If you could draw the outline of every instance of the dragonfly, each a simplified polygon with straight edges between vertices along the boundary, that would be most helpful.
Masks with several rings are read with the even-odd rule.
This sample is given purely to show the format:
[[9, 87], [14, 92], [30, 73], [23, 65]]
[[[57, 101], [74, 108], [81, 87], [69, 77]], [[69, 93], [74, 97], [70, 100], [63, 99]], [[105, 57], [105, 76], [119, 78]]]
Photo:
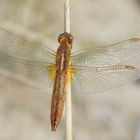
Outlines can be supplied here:
[[7, 76], [13, 76], [24, 81], [27, 86], [34, 86], [27, 81], [34, 81], [36, 84], [35, 88], [38, 87], [45, 88], [46, 92], [52, 93], [51, 110], [51, 116], [50, 114], [51, 122], [51, 127], [52, 131], [55, 131], [61, 121], [64, 108], [64, 105], [67, 94], [67, 86], [71, 81], [72, 93], [89, 94], [100, 93], [137, 80], [140, 78], [140, 74], [138, 69], [130, 63], [134, 58], [140, 54], [140, 39], [137, 38], [133, 38], [103, 47], [97, 47], [80, 50], [81, 51], [72, 52], [73, 36], [69, 33], [65, 32], [58, 37], [59, 46], [56, 52], [49, 48], [40, 44], [36, 44], [12, 33], [0, 27], [0, 73], [2, 74], [6, 71], [11, 73]]

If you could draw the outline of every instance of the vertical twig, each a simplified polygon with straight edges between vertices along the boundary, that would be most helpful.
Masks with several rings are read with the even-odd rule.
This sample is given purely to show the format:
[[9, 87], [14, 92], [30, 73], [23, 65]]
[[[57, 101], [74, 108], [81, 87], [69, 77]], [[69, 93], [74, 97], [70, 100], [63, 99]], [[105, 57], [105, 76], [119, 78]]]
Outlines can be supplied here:
[[66, 103], [66, 140], [72, 140], [72, 104], [71, 101], [72, 103], [71, 98], [71, 83], [69, 83], [67, 87]]
[[70, 0], [64, 0], [64, 25], [65, 27], [64, 26], [64, 31], [70, 33]]
[[[67, 90], [66, 101], [66, 140], [72, 140], [72, 108], [71, 93], [71, 83], [70, 80], [67, 86]], [[65, 28], [64, 26], [64, 31], [70, 33], [70, 9], [69, 5], [70, 6], [69, 4], [70, 0], [64, 0], [64, 24]], [[67, 79], [71, 79], [71, 75], [69, 74], [68, 76], [70, 77]]]

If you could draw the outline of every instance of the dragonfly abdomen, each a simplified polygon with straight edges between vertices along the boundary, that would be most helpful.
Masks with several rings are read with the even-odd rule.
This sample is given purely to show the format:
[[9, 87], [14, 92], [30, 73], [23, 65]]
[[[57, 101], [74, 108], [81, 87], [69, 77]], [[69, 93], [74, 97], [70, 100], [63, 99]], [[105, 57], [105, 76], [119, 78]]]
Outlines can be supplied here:
[[55, 131], [61, 120], [63, 111], [64, 109], [64, 105], [66, 94], [66, 88], [68, 80], [69, 72], [68, 68], [70, 63], [70, 58], [72, 46], [73, 38], [70, 33], [64, 33], [59, 36], [58, 40], [60, 44], [60, 45], [57, 51], [56, 58], [56, 74], [55, 81], [53, 89], [52, 101], [51, 106], [51, 123], [52, 131]]
[[51, 111], [51, 119], [52, 131], [55, 131], [61, 120], [63, 111], [64, 109], [64, 105], [66, 94], [66, 85], [65, 81], [66, 77], [66, 71], [60, 71], [58, 75], [57, 73], [56, 76], [54, 87], [52, 98]]

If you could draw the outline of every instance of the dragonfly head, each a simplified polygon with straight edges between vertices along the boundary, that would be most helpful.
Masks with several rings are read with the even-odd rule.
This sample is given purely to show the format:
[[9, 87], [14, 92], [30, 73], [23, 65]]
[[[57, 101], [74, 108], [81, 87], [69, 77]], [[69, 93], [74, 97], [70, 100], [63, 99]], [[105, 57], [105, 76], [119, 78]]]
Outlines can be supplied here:
[[59, 35], [58, 40], [59, 43], [62, 44], [67, 43], [71, 45], [72, 45], [73, 41], [73, 37], [70, 33], [64, 32], [64, 33]]

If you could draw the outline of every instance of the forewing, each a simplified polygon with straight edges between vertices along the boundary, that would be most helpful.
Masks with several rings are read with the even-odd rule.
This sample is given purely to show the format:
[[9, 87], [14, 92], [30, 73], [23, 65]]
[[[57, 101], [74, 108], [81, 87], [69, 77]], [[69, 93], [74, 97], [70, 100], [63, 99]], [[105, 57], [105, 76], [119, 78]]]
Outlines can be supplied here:
[[102, 66], [107, 66], [112, 65], [121, 64], [126, 61], [128, 61], [132, 58], [139, 54], [140, 54], [140, 39], [136, 38], [132, 38], [132, 39], [127, 40], [119, 42], [119, 43], [114, 44], [104, 47], [93, 48], [80, 51], [73, 54], [72, 55], [72, 65], [87, 66], [91, 66], [95, 67]]
[[37, 42], [27, 41], [27, 40], [20, 37], [2, 28], [0, 28], [0, 50], [1, 54], [3, 52], [7, 53], [12, 56], [22, 59], [31, 61], [40, 62], [54, 63], [55, 57], [55, 53], [51, 50], [48, 48], [43, 46], [39, 43]]
[[40, 62], [40, 63], [34, 61], [30, 61], [21, 59], [11, 56], [8, 55], [0, 52], [0, 74], [3, 74], [4, 76], [8, 76], [8, 77], [18, 81], [19, 82], [26, 87], [33, 88], [35, 88], [40, 89], [40, 88], [44, 89], [49, 92], [53, 91], [52, 90], [53, 81], [50, 79], [50, 75], [53, 71], [53, 66], [47, 63]]
[[131, 66], [121, 65], [116, 65], [112, 66], [96, 67], [81, 67], [75, 66], [75, 69], [72, 75], [72, 87], [73, 93], [89, 94], [103, 92], [108, 90], [125, 84], [136, 80], [139, 79], [139, 73], [135, 68]]

